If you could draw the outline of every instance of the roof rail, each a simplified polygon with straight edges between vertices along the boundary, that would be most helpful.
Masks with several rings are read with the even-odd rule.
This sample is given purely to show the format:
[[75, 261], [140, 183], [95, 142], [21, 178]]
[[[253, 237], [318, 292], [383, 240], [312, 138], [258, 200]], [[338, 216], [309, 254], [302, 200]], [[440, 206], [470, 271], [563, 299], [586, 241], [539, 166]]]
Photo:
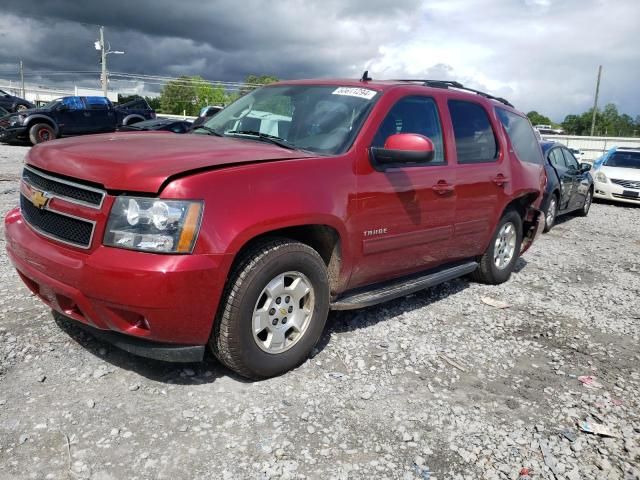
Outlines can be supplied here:
[[406, 82], [415, 82], [420, 83], [424, 86], [435, 88], [440, 88], [447, 89], [451, 88], [468, 91], [489, 99], [493, 99], [513, 108], [513, 106], [510, 102], [503, 98], [494, 96], [478, 90], [467, 87], [456, 81], [442, 80], [413, 79], [412, 79], [398, 79], [393, 81]]

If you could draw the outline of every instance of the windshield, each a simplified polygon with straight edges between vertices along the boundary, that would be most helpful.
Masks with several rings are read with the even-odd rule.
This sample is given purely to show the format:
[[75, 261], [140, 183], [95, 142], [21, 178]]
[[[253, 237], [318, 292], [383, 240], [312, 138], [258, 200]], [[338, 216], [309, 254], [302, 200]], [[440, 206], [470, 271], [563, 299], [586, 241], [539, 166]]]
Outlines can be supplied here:
[[636, 152], [630, 151], [627, 152], [623, 151], [617, 151], [610, 157], [606, 161], [604, 165], [611, 167], [627, 168], [640, 169], [640, 151]]
[[276, 137], [283, 140], [291, 147], [329, 155], [342, 153], [350, 147], [361, 126], [378, 96], [378, 92], [372, 89], [330, 86], [283, 85], [264, 87], [249, 93], [221, 111], [205, 123], [206, 129], [195, 129], [195, 134], [215, 134], [229, 136], [252, 136], [252, 133], [266, 137]]

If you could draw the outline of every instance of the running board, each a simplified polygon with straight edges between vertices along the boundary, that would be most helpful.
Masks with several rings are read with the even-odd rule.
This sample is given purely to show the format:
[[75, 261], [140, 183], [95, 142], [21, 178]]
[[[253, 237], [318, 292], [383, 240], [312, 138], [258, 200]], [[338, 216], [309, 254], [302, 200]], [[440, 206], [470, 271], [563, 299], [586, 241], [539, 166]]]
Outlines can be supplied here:
[[428, 274], [423, 274], [419, 276], [412, 276], [408, 278], [394, 280], [362, 289], [358, 289], [350, 293], [348, 292], [331, 303], [330, 308], [333, 310], [348, 310], [366, 307], [374, 305], [411, 294], [417, 291], [435, 286], [445, 282], [462, 276], [471, 273], [476, 270], [478, 266], [478, 262], [469, 262], [442, 269]]

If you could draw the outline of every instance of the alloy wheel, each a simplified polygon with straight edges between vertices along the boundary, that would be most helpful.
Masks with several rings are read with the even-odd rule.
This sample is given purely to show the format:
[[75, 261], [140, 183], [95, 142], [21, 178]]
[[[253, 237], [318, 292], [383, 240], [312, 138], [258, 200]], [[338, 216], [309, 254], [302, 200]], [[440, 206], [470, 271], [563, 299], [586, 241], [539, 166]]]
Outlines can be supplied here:
[[506, 222], [501, 228], [495, 241], [494, 248], [494, 263], [497, 268], [501, 270], [505, 269], [510, 263], [514, 257], [517, 237], [516, 226], [510, 222]]
[[300, 272], [293, 271], [279, 274], [266, 285], [259, 296], [254, 308], [252, 326], [253, 337], [258, 347], [267, 353], [274, 354], [282, 353], [293, 347], [303, 336], [308, 328], [314, 310], [315, 298], [313, 286], [307, 277]]

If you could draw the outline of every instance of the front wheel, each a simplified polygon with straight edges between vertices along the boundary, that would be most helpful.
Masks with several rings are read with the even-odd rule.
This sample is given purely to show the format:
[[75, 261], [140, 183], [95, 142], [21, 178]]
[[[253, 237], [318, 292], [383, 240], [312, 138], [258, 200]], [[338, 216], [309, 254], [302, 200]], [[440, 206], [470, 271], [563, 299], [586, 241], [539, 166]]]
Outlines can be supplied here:
[[519, 214], [514, 210], [507, 210], [503, 215], [485, 252], [480, 258], [478, 269], [471, 274], [472, 279], [483, 283], [492, 284], [499, 284], [507, 281], [510, 277], [520, 253], [522, 238], [522, 220]]
[[245, 252], [239, 259], [229, 279], [225, 294], [209, 345], [216, 357], [225, 365], [240, 375], [254, 379], [261, 379], [279, 375], [300, 365], [308, 356], [322, 334], [329, 310], [329, 290], [326, 266], [319, 254], [307, 245], [286, 239], [272, 239], [256, 245]]
[[577, 212], [578, 216], [582, 216], [585, 217], [588, 215], [593, 198], [593, 191], [590, 189], [587, 194], [582, 208]]
[[555, 223], [558, 211], [558, 202], [557, 198], [555, 194], [553, 194], [550, 199], [547, 208], [545, 212], [545, 225], [543, 230], [545, 233], [551, 230]]
[[16, 112], [21, 112], [26, 110], [29, 108], [26, 105], [20, 104], [16, 106]]
[[40, 123], [32, 126], [29, 130], [29, 138], [32, 144], [34, 145], [55, 139], [55, 133], [53, 128], [49, 125], [44, 123]]

